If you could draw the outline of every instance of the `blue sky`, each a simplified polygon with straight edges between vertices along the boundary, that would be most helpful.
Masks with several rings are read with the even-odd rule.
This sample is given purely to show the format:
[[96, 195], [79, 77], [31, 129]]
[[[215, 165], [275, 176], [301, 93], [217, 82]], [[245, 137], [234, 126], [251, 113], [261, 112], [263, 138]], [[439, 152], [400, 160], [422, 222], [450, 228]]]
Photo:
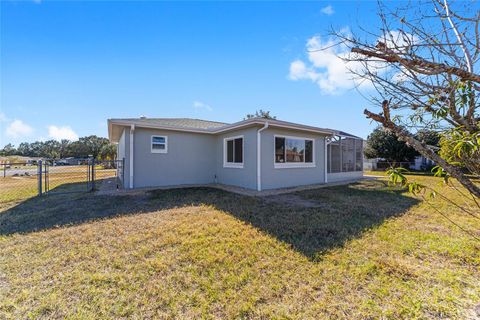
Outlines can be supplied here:
[[353, 89], [349, 77], [331, 52], [314, 55], [306, 50], [328, 44], [328, 29], [354, 29], [357, 24], [371, 25], [375, 18], [376, 2], [175, 2], [135, 2], [1, 1], [1, 48], [0, 145], [29, 141], [78, 137], [92, 134], [107, 136], [107, 118], [136, 117], [189, 117], [229, 122], [240, 121], [246, 114], [262, 108], [283, 120], [339, 129], [364, 137], [375, 127], [361, 113], [369, 103]]

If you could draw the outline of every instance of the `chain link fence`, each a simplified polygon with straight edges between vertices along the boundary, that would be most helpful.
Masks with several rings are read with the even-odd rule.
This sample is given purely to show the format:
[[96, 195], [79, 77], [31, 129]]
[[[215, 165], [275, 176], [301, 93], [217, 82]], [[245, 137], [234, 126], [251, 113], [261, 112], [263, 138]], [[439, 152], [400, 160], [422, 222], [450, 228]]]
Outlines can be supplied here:
[[55, 160], [49, 159], [43, 161], [43, 186], [42, 193], [49, 194], [53, 194], [77, 192], [87, 192], [91, 190], [91, 186], [90, 175], [93, 159], [80, 159], [74, 163], [67, 165], [61, 162]]
[[5, 163], [0, 166], [0, 204], [21, 200], [41, 195], [48, 195], [69, 193], [76, 192], [87, 192], [99, 190], [104, 191], [113, 191], [122, 187], [123, 175], [123, 160], [105, 160], [83, 159], [77, 159], [59, 160], [51, 159], [39, 160], [32, 164], [20, 163]]
[[40, 168], [38, 164], [39, 163], [29, 164], [22, 162], [24, 163], [3, 163], [0, 168], [0, 203], [2, 203], [24, 199], [38, 195], [39, 185], [39, 180], [38, 180]]
[[365, 159], [363, 164], [364, 170], [371, 171], [385, 171], [392, 167], [397, 168], [401, 167], [406, 169], [410, 171], [417, 171], [430, 172], [435, 165], [431, 160], [423, 161], [399, 162], [380, 161]]
[[95, 164], [93, 172], [93, 184], [92, 188], [98, 191], [105, 192], [123, 188], [123, 160], [95, 160]]

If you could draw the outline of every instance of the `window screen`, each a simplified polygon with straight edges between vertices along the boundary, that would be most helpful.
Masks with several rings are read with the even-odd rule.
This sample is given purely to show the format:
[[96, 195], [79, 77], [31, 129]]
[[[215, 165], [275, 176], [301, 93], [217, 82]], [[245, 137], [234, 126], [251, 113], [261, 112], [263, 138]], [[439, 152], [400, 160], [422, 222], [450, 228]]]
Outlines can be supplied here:
[[227, 162], [233, 162], [234, 156], [234, 140], [228, 140], [227, 143]]
[[275, 163], [313, 163], [313, 141], [314, 140], [283, 137], [275, 137]]
[[313, 141], [309, 140], [306, 140], [305, 143], [305, 162], [309, 163], [313, 162]]
[[329, 174], [330, 173], [361, 171], [363, 170], [363, 159], [362, 155], [363, 149], [363, 144], [362, 140], [358, 139], [342, 137], [336, 136], [329, 144], [327, 150], [327, 166]]
[[275, 162], [278, 163], [284, 163], [285, 161], [285, 138], [277, 137], [275, 139]]
[[342, 158], [342, 172], [349, 172], [354, 171], [354, 163], [355, 159], [354, 148], [354, 139], [350, 138], [344, 138], [341, 140]]
[[234, 162], [237, 163], [242, 163], [243, 161], [243, 139], [241, 138], [234, 140]]
[[341, 172], [341, 152], [340, 148], [339, 141], [332, 141], [328, 146], [328, 151], [327, 160], [329, 164], [328, 166], [330, 174], [331, 173], [336, 173]]
[[235, 139], [230, 139], [226, 140], [226, 162], [229, 163], [243, 163], [243, 138], [233, 138]]
[[151, 139], [151, 151], [154, 153], [166, 153], [167, 149], [167, 138], [164, 136], [152, 136]]
[[286, 156], [287, 162], [304, 162], [304, 158], [305, 140], [293, 139], [285, 139]]
[[356, 156], [355, 165], [355, 171], [362, 171], [363, 169], [363, 159], [362, 155], [363, 149], [363, 142], [364, 141], [356, 139], [358, 140], [355, 140], [355, 158]]

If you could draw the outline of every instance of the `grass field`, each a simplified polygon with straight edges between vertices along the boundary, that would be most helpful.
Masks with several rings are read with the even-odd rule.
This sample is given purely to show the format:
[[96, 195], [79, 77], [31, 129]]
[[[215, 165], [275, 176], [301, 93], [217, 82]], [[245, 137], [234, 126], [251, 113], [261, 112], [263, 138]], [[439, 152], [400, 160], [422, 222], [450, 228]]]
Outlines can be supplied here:
[[[447, 221], [423, 202], [402, 190], [387, 188], [385, 181], [368, 180], [353, 184], [299, 192], [294, 195], [317, 205], [311, 207], [277, 204], [271, 200], [237, 195], [209, 188], [198, 188], [151, 192], [146, 194], [115, 196], [94, 196], [90, 194], [73, 194], [30, 199], [16, 204], [5, 204], [0, 215], [0, 318], [73, 318], [77, 319], [128, 318], [186, 318], [369, 319], [464, 319], [475, 318], [475, 306], [480, 303], [480, 243]], [[462, 213], [447, 203], [438, 201], [437, 205], [458, 223], [479, 233], [479, 220]], [[436, 187], [439, 180], [432, 177], [416, 177], [420, 182]], [[446, 190], [453, 197], [457, 195]]]

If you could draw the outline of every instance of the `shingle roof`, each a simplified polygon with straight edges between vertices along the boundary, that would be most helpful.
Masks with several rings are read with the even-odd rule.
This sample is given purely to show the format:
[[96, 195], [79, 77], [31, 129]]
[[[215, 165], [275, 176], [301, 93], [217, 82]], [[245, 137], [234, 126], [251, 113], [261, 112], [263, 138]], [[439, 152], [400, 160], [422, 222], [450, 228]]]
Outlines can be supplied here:
[[310, 126], [273, 119], [253, 118], [244, 120], [231, 124], [221, 122], [187, 118], [150, 118], [142, 117], [139, 118], [109, 119], [109, 137], [112, 141], [116, 141], [120, 138], [121, 132], [120, 127], [133, 125], [141, 127], [164, 129], [168, 130], [187, 131], [211, 134], [216, 134], [241, 128], [248, 126], [263, 125], [268, 124], [273, 127], [277, 127], [314, 132], [329, 135], [334, 135], [334, 134], [356, 138], [360, 138], [342, 131]]
[[337, 129], [337, 131], [339, 135], [349, 137], [358, 139], [362, 139], [362, 138], [348, 133], [343, 131], [338, 131]]
[[229, 124], [225, 123], [198, 119], [184, 118], [129, 118], [127, 119], [116, 119], [114, 120], [127, 121], [133, 121], [137, 123], [141, 123], [148, 124], [171, 127], [175, 128], [192, 129], [211, 129], [223, 127]]

